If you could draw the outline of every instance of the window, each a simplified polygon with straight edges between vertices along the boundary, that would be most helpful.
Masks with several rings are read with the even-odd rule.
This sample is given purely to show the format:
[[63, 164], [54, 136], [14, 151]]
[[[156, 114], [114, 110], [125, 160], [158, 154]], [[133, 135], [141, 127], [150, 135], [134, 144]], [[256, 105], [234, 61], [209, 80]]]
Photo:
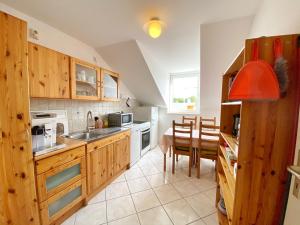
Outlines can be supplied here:
[[169, 107], [168, 111], [172, 113], [199, 113], [199, 88], [200, 84], [199, 77], [199, 72], [188, 72], [190, 73], [170, 74], [170, 98]]

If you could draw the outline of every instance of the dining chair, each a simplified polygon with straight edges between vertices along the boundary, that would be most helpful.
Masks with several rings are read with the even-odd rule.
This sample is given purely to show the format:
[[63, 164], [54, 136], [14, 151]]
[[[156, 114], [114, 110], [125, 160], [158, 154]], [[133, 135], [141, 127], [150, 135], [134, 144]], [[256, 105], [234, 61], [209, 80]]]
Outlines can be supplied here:
[[196, 150], [196, 159], [197, 173], [197, 177], [200, 178], [200, 159], [203, 158], [214, 160], [216, 163], [218, 153], [219, 143], [219, 131], [220, 127], [215, 125], [210, 125], [204, 124], [200, 121], [199, 130], [199, 142], [198, 147]]
[[193, 124], [193, 129], [196, 129], [197, 125], [197, 116], [190, 117], [184, 116], [182, 118], [182, 122], [183, 124], [188, 123], [191, 121]]
[[200, 123], [203, 122], [201, 123], [206, 124], [216, 126], [216, 117], [210, 118], [206, 118], [200, 117]]
[[181, 155], [188, 156], [189, 158], [189, 170], [188, 174], [189, 178], [191, 175], [192, 161], [193, 155], [192, 140], [193, 124], [191, 120], [190, 123], [176, 123], [173, 119], [173, 143], [172, 147], [173, 151], [172, 164], [172, 172], [174, 175], [175, 171], [175, 156]]

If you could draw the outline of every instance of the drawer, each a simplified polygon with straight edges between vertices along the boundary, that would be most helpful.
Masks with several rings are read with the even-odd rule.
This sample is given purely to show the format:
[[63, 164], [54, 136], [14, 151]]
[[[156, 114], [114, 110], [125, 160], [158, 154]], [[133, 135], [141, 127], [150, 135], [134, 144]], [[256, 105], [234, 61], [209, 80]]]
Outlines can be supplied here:
[[42, 224], [46, 225], [50, 224], [54, 222], [62, 216], [80, 202], [85, 199], [86, 195], [86, 184], [85, 179], [82, 179], [69, 186], [62, 191], [51, 197], [45, 201], [41, 203], [40, 204], [40, 208]]
[[40, 160], [35, 162], [36, 166], [36, 173], [39, 174], [43, 173], [49, 170], [53, 169], [66, 163], [79, 158], [85, 156], [85, 146], [80, 146], [82, 147], [77, 148], [54, 155], [50, 157], [46, 158]]
[[127, 136], [130, 136], [130, 130], [127, 131], [123, 132], [122, 132], [112, 136], [102, 139], [98, 141], [96, 141], [87, 145], [87, 151], [90, 152], [97, 149], [104, 147], [107, 145], [111, 144], [122, 139]]
[[37, 175], [37, 186], [39, 201], [40, 202], [44, 201], [54, 195], [61, 191], [75, 182], [82, 179], [86, 177], [86, 157], [79, 158], [47, 171], [47, 172]]

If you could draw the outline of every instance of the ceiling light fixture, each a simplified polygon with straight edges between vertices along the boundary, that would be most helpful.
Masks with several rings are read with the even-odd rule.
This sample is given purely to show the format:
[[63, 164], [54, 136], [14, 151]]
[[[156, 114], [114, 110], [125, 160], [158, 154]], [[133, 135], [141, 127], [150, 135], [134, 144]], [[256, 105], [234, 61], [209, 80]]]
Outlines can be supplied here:
[[154, 38], [155, 39], [159, 37], [161, 35], [162, 31], [162, 25], [163, 25], [161, 21], [160, 22], [159, 18], [155, 17], [156, 18], [152, 18], [147, 24], [147, 31], [150, 37]]

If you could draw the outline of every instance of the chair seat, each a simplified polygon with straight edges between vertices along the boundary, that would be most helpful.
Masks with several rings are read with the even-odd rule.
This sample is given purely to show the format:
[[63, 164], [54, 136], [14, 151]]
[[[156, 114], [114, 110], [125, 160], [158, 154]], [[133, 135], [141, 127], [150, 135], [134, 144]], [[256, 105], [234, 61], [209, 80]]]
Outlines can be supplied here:
[[218, 143], [214, 142], [202, 142], [201, 145], [201, 149], [214, 150], [216, 150], [217, 152], [218, 147]]
[[[200, 151], [200, 154], [203, 155], [217, 155], [217, 151], [218, 153], [217, 149], [203, 149], [203, 147]], [[198, 147], [197, 149], [196, 147], [196, 151], [199, 151]]]

